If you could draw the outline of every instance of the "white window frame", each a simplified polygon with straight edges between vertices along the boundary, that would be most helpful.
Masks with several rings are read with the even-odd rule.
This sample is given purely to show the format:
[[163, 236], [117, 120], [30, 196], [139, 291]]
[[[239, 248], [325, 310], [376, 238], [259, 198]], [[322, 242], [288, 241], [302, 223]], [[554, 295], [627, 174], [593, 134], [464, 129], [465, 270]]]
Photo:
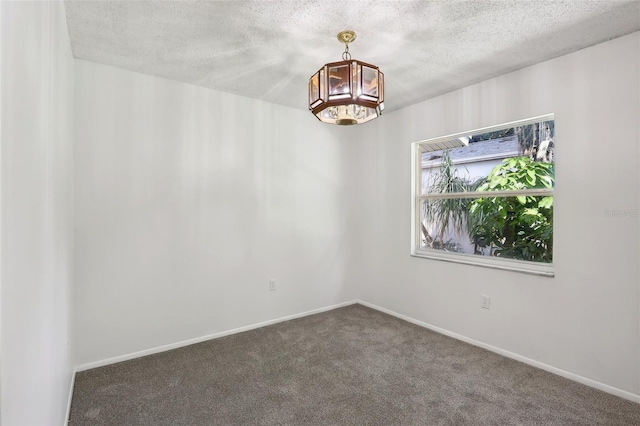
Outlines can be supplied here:
[[[554, 114], [544, 115], [477, 129], [425, 140], [413, 142], [411, 148], [411, 195], [411, 256], [498, 269], [521, 272], [550, 277], [554, 277], [554, 270], [553, 263], [545, 263], [471, 254], [446, 252], [441, 250], [421, 248], [421, 214], [420, 209], [422, 201], [426, 199], [443, 198], [474, 198], [487, 197], [488, 192], [472, 193], [455, 193], [422, 195], [422, 151], [421, 146], [425, 144], [435, 144], [456, 138], [496, 131], [512, 127], [517, 127], [540, 122], [554, 120]], [[508, 191], [495, 191], [489, 192], [494, 196], [500, 197], [525, 195], [532, 196], [551, 196], [555, 198], [554, 189], [537, 188], [533, 189]]]

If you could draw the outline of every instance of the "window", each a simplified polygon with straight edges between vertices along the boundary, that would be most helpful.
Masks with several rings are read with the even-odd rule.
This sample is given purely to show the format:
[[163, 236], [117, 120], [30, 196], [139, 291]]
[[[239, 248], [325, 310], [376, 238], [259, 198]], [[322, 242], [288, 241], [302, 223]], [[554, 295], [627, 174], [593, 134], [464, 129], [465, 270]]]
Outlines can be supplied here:
[[413, 177], [412, 182], [412, 255], [422, 257], [553, 276], [553, 229], [555, 129], [553, 114], [413, 143], [412, 148]]

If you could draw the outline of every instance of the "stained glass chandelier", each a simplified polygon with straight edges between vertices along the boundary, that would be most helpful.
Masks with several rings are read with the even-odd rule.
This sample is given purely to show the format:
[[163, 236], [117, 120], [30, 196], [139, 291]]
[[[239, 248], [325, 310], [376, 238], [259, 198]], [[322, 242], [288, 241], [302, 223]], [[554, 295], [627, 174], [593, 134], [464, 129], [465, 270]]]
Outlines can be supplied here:
[[340, 62], [327, 63], [309, 79], [309, 109], [322, 122], [341, 125], [349, 125], [365, 123], [381, 115], [384, 108], [384, 76], [377, 66], [350, 59], [349, 46], [356, 38], [355, 32], [347, 30], [339, 33], [337, 37], [339, 41], [345, 44], [345, 49]]

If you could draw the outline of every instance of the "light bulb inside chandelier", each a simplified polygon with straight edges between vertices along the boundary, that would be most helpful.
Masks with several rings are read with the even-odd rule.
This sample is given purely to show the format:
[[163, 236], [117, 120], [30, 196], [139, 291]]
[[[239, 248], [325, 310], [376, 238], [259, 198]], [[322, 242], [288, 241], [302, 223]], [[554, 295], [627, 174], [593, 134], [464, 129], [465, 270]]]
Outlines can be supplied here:
[[343, 61], [326, 64], [315, 74], [309, 79], [309, 109], [320, 121], [332, 124], [345, 125], [360, 124], [371, 120], [381, 115], [384, 108], [384, 76], [377, 66], [351, 59], [349, 51], [349, 44], [355, 40], [356, 34], [352, 31], [344, 31], [338, 34], [338, 40], [345, 44], [345, 50], [342, 56]]

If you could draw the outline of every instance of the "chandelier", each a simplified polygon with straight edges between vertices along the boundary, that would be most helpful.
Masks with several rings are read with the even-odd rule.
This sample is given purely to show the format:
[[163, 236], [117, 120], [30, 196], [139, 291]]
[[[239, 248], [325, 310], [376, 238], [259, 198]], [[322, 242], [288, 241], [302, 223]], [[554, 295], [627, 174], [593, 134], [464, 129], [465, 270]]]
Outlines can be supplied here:
[[339, 41], [345, 44], [345, 50], [342, 55], [343, 61], [327, 63], [309, 79], [309, 109], [322, 122], [341, 125], [349, 125], [365, 123], [381, 115], [384, 108], [384, 76], [377, 66], [351, 59], [349, 51], [349, 44], [357, 38], [355, 32], [347, 30], [339, 33], [337, 37]]

